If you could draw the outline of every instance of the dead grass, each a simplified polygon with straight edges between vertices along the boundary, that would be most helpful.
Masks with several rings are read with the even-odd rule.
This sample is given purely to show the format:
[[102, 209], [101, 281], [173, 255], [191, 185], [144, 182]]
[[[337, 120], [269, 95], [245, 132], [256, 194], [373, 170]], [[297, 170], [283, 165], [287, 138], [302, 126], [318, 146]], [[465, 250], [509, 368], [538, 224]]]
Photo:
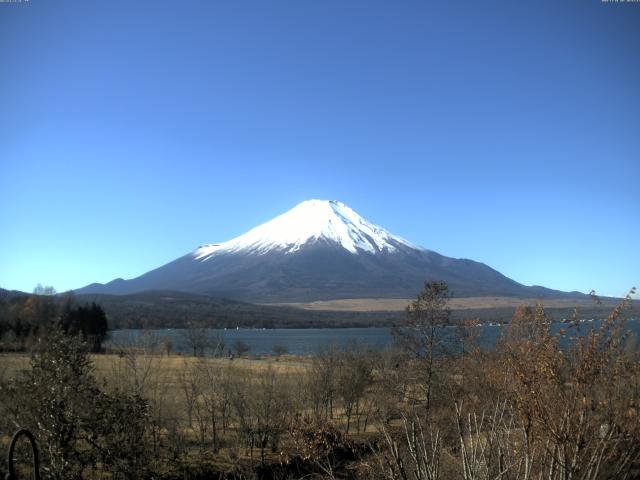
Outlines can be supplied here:
[[[311, 361], [304, 357], [289, 356], [248, 358], [235, 358], [231, 361], [227, 358], [213, 358], [209, 357], [201, 358], [179, 355], [153, 355], [146, 358], [153, 363], [154, 368], [162, 370], [162, 375], [166, 382], [173, 385], [177, 384], [180, 373], [188, 366], [192, 365], [199, 361], [204, 361], [211, 365], [217, 365], [221, 368], [232, 366], [241, 372], [245, 371], [254, 375], [262, 373], [270, 367], [278, 373], [296, 376], [305, 373], [309, 367]], [[25, 353], [1, 353], [0, 358], [0, 375], [10, 378], [20, 371], [29, 368], [30, 355]], [[118, 354], [101, 354], [90, 356], [95, 368], [96, 378], [109, 380], [113, 375], [116, 365], [123, 360]]]
[[[572, 308], [578, 306], [591, 307], [595, 304], [591, 298], [577, 299], [544, 299], [509, 297], [467, 297], [465, 298], [452, 298], [449, 302], [449, 307], [454, 310], [504, 308], [517, 307], [524, 304], [534, 305], [541, 302], [547, 308]], [[366, 298], [362, 299], [347, 299], [291, 303], [280, 303], [272, 305], [295, 307], [307, 310], [326, 311], [345, 311], [362, 312], [385, 311], [404, 311], [411, 299], [404, 299]], [[611, 305], [617, 304], [620, 300], [616, 299], [611, 301]]]
[[27, 353], [4, 353], [0, 355], [0, 376], [4, 375], [6, 379], [13, 376], [19, 371], [28, 368], [30, 357]]

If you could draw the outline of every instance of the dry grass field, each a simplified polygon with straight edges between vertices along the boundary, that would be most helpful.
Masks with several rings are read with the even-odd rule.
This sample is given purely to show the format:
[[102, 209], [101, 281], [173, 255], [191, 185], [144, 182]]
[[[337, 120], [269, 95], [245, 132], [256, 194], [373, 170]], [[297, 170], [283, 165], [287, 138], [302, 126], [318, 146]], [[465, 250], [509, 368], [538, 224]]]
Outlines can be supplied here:
[[[196, 388], [201, 394], [205, 393], [207, 372], [218, 372], [217, 382], [225, 382], [224, 378], [236, 385], [245, 385], [249, 392], [262, 388], [265, 379], [275, 374], [277, 384], [292, 398], [301, 395], [303, 383], [312, 364], [309, 358], [285, 355], [279, 356], [222, 358], [175, 355], [169, 356], [157, 353], [137, 352], [133, 349], [122, 354], [97, 354], [89, 355], [97, 383], [110, 391], [122, 391], [135, 392], [150, 401], [152, 419], [178, 423], [173, 435], [165, 441], [182, 444], [185, 462], [195, 464], [203, 461], [201, 449], [196, 447], [201, 439], [200, 429], [204, 426], [205, 416], [204, 402], [190, 397]], [[240, 459], [248, 460], [257, 454], [236, 447], [237, 427], [235, 423], [227, 428], [226, 433], [219, 433], [219, 454], [207, 458], [209, 463], [222, 471], [230, 470]], [[0, 358], [0, 383], [16, 376], [22, 371], [30, 368], [30, 355], [26, 353], [1, 353]], [[0, 435], [0, 447], [6, 447], [8, 439], [7, 435]], [[266, 457], [276, 459], [278, 455], [268, 452]], [[167, 438], [168, 432], [164, 427], [160, 433]], [[218, 383], [217, 388], [221, 388], [222, 383]], [[297, 397], [291, 405], [298, 402]]]
[[[146, 369], [161, 377], [166, 386], [175, 387], [179, 382], [181, 374], [187, 369], [198, 364], [203, 364], [211, 368], [218, 367], [222, 370], [231, 366], [239, 375], [246, 374], [253, 376], [259, 376], [270, 368], [278, 374], [292, 377], [301, 376], [309, 370], [311, 360], [307, 357], [287, 356], [276, 357], [272, 356], [239, 358], [230, 359], [226, 358], [196, 357], [173, 354], [169, 356], [158, 354], [142, 354], [135, 357], [138, 369], [143, 371]], [[111, 382], [122, 379], [118, 378], [127, 363], [127, 370], [131, 370], [131, 357], [125, 357], [115, 354], [92, 354], [90, 358], [94, 366], [94, 372], [97, 379]], [[26, 353], [1, 353], [0, 358], [0, 377], [9, 378], [29, 367], [30, 355]], [[173, 392], [178, 397], [180, 392]], [[131, 380], [130, 375], [127, 379]]]
[[[449, 302], [449, 307], [453, 310], [488, 309], [501, 308], [515, 308], [521, 305], [533, 305], [540, 303], [546, 308], [561, 308], [590, 307], [594, 306], [594, 301], [587, 297], [580, 299], [544, 299], [509, 297], [477, 297], [457, 298], [453, 297]], [[342, 311], [365, 312], [383, 311], [392, 312], [404, 311], [411, 300], [407, 299], [364, 298], [366, 299], [347, 299], [294, 303], [280, 303], [271, 305], [287, 306], [316, 311]], [[613, 306], [620, 301], [613, 298], [609, 303]]]

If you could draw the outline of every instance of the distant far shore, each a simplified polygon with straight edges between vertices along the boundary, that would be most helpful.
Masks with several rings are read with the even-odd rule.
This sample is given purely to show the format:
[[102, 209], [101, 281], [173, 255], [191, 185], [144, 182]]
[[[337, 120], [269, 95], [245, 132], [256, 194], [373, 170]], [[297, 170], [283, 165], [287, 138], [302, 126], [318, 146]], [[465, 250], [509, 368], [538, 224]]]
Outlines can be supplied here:
[[[593, 307], [597, 305], [595, 301], [589, 297], [581, 298], [562, 298], [558, 299], [544, 298], [498, 297], [472, 297], [458, 298], [454, 297], [449, 301], [449, 305], [452, 310], [487, 309], [504, 308], [515, 308], [521, 305], [533, 305], [540, 303], [546, 308], [556, 308]], [[308, 302], [267, 303], [263, 305], [290, 307], [316, 311], [355, 312], [396, 312], [403, 311], [413, 299], [397, 298], [360, 298], [354, 299], [323, 300]], [[615, 306], [621, 299], [607, 298], [602, 300], [604, 305]]]

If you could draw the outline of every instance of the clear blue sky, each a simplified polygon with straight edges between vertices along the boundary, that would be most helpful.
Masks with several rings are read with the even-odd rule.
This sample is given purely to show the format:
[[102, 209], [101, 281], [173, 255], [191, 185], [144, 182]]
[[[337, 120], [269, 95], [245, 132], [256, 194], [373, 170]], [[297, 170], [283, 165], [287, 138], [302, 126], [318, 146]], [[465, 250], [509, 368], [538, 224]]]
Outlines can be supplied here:
[[200, 244], [227, 240], [309, 198], [337, 199], [395, 233], [445, 255], [480, 260], [522, 283], [619, 295], [640, 280], [640, 3], [603, 3], [599, 0], [474, 1], [165, 1], [91, 1], [33, 0], [20, 3], [0, 3], [0, 287], [30, 291], [39, 282], [64, 290], [119, 277], [132, 278], [187, 253]]

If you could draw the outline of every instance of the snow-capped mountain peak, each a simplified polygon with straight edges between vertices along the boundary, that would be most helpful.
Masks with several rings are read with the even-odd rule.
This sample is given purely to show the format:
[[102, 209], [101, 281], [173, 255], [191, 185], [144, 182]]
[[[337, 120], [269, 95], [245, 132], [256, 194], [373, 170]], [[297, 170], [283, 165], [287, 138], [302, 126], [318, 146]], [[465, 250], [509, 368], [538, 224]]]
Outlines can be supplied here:
[[334, 201], [308, 200], [289, 211], [227, 242], [203, 246], [166, 264], [130, 280], [121, 279], [104, 284], [93, 284], [75, 291], [81, 293], [119, 295], [155, 290], [185, 292], [257, 303], [309, 302], [319, 300], [393, 298], [412, 298], [428, 280], [443, 280], [459, 296], [518, 296], [523, 298], [563, 296], [567, 294], [538, 287], [525, 287], [484, 264], [465, 259], [450, 258], [414, 245], [363, 218], [344, 204]]
[[366, 220], [346, 205], [337, 201], [309, 200], [301, 203], [285, 213], [250, 230], [246, 233], [224, 243], [204, 245], [192, 252], [195, 259], [205, 260], [222, 253], [232, 253], [243, 252], [257, 254], [264, 254], [271, 251], [278, 251], [286, 253], [293, 253], [301, 249], [303, 245], [323, 240], [337, 244], [354, 254], [362, 252], [373, 254], [384, 252], [394, 252], [403, 246], [413, 249], [423, 249]]

